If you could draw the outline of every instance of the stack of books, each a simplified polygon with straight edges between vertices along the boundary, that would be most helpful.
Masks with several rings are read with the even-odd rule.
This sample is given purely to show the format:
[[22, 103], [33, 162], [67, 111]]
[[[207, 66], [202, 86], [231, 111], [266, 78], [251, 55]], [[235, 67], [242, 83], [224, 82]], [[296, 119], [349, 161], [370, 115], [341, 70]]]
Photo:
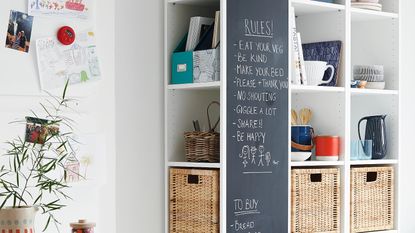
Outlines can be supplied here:
[[291, 83], [295, 85], [307, 85], [307, 77], [305, 69], [305, 65], [301, 38], [301, 34], [297, 32], [296, 25], [295, 16], [295, 12], [294, 7], [290, 7], [290, 25], [292, 26], [291, 31], [292, 56], [292, 64], [294, 64], [294, 67], [292, 69], [292, 76]]
[[186, 51], [194, 51], [201, 50], [214, 49], [218, 46], [220, 39], [220, 11], [215, 12], [215, 18], [199, 17], [201, 16], [193, 17], [191, 18], [189, 28], [186, 46]]

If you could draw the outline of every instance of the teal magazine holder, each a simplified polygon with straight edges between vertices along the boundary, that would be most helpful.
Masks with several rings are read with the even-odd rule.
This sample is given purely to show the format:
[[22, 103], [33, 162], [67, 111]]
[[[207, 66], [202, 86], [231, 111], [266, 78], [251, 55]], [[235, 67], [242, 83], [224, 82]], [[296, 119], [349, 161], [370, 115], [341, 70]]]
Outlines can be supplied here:
[[171, 84], [180, 84], [193, 83], [193, 51], [185, 51], [186, 44], [187, 38], [187, 34], [186, 34], [172, 54], [172, 75]]

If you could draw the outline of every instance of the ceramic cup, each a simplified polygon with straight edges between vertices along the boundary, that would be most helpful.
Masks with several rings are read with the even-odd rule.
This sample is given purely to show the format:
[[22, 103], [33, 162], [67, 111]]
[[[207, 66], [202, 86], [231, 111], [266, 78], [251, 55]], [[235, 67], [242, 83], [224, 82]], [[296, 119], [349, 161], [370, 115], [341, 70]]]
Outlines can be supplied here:
[[338, 136], [317, 136], [315, 139], [316, 149], [315, 153], [316, 155], [316, 159], [322, 161], [336, 161], [339, 159], [340, 149], [340, 137]]
[[[312, 141], [313, 129], [311, 126], [307, 125], [294, 125], [296, 126], [291, 126], [291, 141], [298, 144], [305, 146], [310, 146], [312, 145]], [[302, 150], [292, 147], [291, 150], [293, 152], [311, 152], [311, 148], [310, 150]]]
[[[317, 86], [321, 84], [327, 84], [331, 82], [334, 77], [335, 70], [333, 66], [332, 65], [328, 65], [327, 62], [321, 61], [305, 61], [305, 66], [307, 77], [307, 85], [313, 86]], [[323, 80], [325, 72], [329, 69], [331, 69], [331, 74], [329, 80]]]

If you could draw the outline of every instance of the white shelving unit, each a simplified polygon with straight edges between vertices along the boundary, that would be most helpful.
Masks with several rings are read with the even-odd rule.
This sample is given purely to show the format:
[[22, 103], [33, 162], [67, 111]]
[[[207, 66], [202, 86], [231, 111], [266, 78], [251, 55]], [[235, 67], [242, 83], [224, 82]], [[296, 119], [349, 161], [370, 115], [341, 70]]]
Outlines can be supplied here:
[[212, 90], [214, 89], [219, 90], [220, 88], [220, 82], [211, 82], [207, 83], [201, 83], [183, 84], [172, 84], [168, 85], [168, 89], [171, 90]]
[[296, 85], [292, 85], [291, 88], [291, 92], [294, 93], [323, 93], [332, 92], [339, 93], [343, 93], [345, 92], [345, 88], [343, 87], [332, 87], [316, 86], [312, 86]]
[[219, 163], [201, 163], [183, 162], [168, 162], [168, 167], [175, 167], [192, 168], [221, 168], [221, 164]]
[[[341, 137], [341, 151], [340, 160], [332, 162], [318, 161], [290, 162], [291, 168], [312, 167], [337, 167], [341, 169], [341, 194], [342, 198], [341, 215], [341, 233], [350, 232], [350, 170], [352, 166], [369, 166], [382, 165], [395, 167], [395, 197], [398, 197], [399, 184], [398, 180], [400, 149], [400, 78], [400, 33], [399, 0], [381, 0], [383, 11], [379, 12], [352, 8], [349, 0], [336, 0], [335, 4], [306, 0], [289, 0], [296, 11], [297, 31], [301, 32], [303, 43], [336, 40], [343, 41], [342, 60], [337, 87], [290, 86], [291, 107], [298, 110], [303, 107], [312, 108], [314, 116], [311, 123], [318, 135], [337, 135]], [[221, 178], [220, 203], [220, 214], [221, 232], [226, 233], [226, 111], [226, 0], [165, 0], [165, 136], [164, 140], [165, 150], [165, 219], [166, 233], [168, 232], [168, 168], [173, 167], [183, 167], [220, 169]], [[190, 17], [195, 16], [214, 16], [214, 11], [221, 9], [221, 81], [213, 83], [170, 85], [171, 69], [170, 57], [175, 47], [187, 31]], [[206, 128], [206, 107], [212, 100], [221, 101], [220, 111], [215, 113], [221, 116], [221, 162], [212, 164], [204, 163], [189, 163], [185, 161], [183, 132], [192, 130], [192, 120], [199, 119]], [[388, 153], [384, 160], [352, 161], [350, 158], [350, 142], [358, 138], [357, 131], [357, 122], [362, 116], [386, 114]], [[354, 65], [376, 65], [384, 65], [386, 86], [386, 90], [353, 89], [349, 87]], [[394, 230], [378, 232], [391, 233], [398, 232], [399, 227], [398, 216], [398, 199], [396, 198], [395, 211], [395, 225]]]
[[344, 161], [303, 161], [301, 162], [291, 162], [291, 167], [333, 167], [343, 166], [344, 165]]

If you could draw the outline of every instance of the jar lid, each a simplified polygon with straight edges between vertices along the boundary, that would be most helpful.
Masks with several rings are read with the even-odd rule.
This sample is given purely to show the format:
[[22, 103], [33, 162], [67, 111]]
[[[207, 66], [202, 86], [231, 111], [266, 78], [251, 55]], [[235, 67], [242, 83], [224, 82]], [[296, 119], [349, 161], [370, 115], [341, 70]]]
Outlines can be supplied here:
[[88, 223], [85, 219], [80, 219], [82, 220], [78, 220], [78, 222], [74, 223], [70, 223], [70, 226], [74, 229], [83, 229], [92, 228], [96, 226], [96, 224], [91, 222], [92, 223]]

